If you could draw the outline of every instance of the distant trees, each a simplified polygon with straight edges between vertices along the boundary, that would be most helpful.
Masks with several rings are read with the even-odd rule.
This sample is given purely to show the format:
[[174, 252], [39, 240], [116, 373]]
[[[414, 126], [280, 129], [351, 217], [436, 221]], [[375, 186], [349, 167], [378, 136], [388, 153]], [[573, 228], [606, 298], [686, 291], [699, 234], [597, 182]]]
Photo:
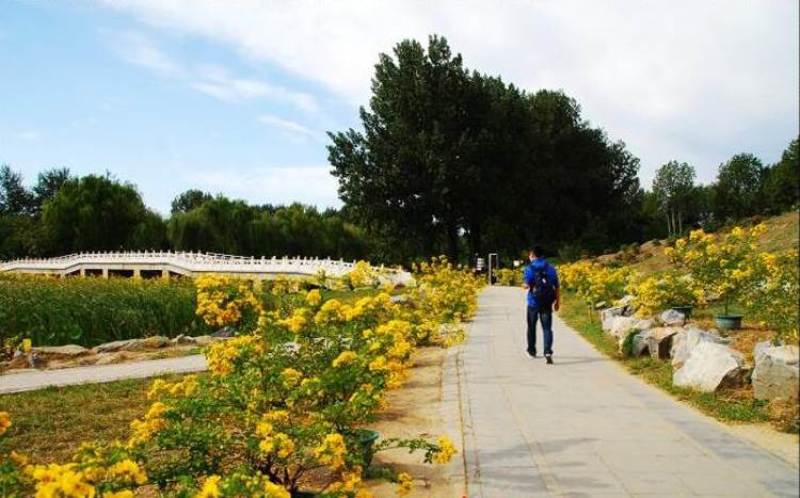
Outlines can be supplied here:
[[26, 189], [21, 175], [4, 165], [0, 170], [0, 260], [29, 256], [50, 256], [82, 251], [145, 250], [169, 249], [220, 252], [241, 255], [264, 256], [312, 256], [342, 258], [350, 260], [370, 257], [371, 246], [363, 232], [338, 211], [330, 209], [320, 212], [316, 208], [299, 204], [284, 206], [257, 206], [196, 190], [189, 190], [177, 196], [172, 203], [172, 214], [168, 220], [145, 206], [140, 194], [132, 184], [121, 182], [110, 176], [91, 175], [78, 178], [72, 177], [67, 169], [53, 169], [42, 172], [31, 190]]
[[[737, 221], [750, 216], [776, 214], [798, 207], [800, 200], [800, 166], [798, 155], [798, 139], [794, 139], [788, 145], [780, 161], [773, 165], [765, 166], [759, 158], [750, 153], [739, 153], [719, 165], [716, 182], [708, 185], [696, 185], [694, 168], [688, 164], [671, 161], [657, 170], [651, 191], [645, 193], [642, 204], [642, 213], [645, 221], [643, 234], [648, 238], [680, 235], [693, 225], [712, 229], [719, 225]], [[666, 229], [653, 229], [657, 218], [666, 219]]]
[[640, 195], [637, 175], [638, 163], [621, 142], [611, 142], [602, 130], [591, 127], [581, 118], [579, 104], [561, 92], [541, 91], [531, 95], [495, 78], [464, 69], [460, 55], [453, 55], [445, 39], [432, 35], [425, 50], [419, 42], [409, 40], [398, 43], [391, 56], [382, 54], [376, 67], [369, 108], [360, 110], [363, 132], [352, 129], [330, 134], [329, 159], [339, 180], [339, 192], [347, 210], [376, 239], [379, 250], [391, 259], [408, 259], [443, 252], [458, 260], [466, 251], [477, 254], [488, 248], [511, 254], [537, 240], [553, 248], [578, 240], [586, 247], [598, 247], [632, 237], [637, 222], [630, 215]]
[[666, 216], [668, 235], [673, 236], [683, 232], [683, 222], [688, 210], [694, 189], [695, 168], [684, 162], [671, 161], [658, 168], [653, 184], [653, 193], [660, 209]]

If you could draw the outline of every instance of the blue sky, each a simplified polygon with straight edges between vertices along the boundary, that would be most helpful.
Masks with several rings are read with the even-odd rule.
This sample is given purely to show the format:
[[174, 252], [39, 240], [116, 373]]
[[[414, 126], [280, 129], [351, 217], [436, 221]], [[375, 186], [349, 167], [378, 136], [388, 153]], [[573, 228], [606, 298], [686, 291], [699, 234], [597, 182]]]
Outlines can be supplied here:
[[11, 0], [0, 3], [0, 161], [22, 172], [30, 183], [41, 169], [64, 165], [77, 174], [110, 172], [137, 185], [149, 205], [166, 214], [171, 198], [192, 186], [258, 203], [285, 203], [295, 200], [324, 207], [338, 205], [335, 179], [328, 174], [325, 132], [357, 125], [357, 106], [367, 102], [372, 65], [400, 39], [438, 33], [447, 37], [469, 67], [497, 75], [526, 89], [561, 88], [580, 102], [586, 118], [622, 141], [642, 160], [641, 180], [648, 185], [657, 166], [671, 159], [687, 160], [697, 168], [700, 181], [712, 181], [718, 164], [737, 152], [750, 151], [772, 163], [798, 131], [798, 15], [796, 2], [687, 2], [647, 3], [634, 1], [584, 2], [477, 1], [331, 2], [280, 2], [243, 0], [234, 4], [212, 0], [141, 0], [41, 2]]

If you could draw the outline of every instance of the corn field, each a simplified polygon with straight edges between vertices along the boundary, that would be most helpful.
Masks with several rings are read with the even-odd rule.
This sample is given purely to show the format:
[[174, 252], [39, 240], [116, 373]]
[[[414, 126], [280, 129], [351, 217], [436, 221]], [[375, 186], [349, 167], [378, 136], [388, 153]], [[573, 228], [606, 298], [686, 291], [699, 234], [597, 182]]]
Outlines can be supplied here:
[[78, 278], [57, 279], [38, 276], [2, 276], [0, 280], [0, 344], [14, 338], [30, 338], [34, 346], [74, 344], [90, 347], [104, 342], [157, 335], [174, 336], [179, 334], [194, 335], [209, 333], [210, 329], [195, 313], [196, 302], [195, 291], [191, 281], [161, 280]]

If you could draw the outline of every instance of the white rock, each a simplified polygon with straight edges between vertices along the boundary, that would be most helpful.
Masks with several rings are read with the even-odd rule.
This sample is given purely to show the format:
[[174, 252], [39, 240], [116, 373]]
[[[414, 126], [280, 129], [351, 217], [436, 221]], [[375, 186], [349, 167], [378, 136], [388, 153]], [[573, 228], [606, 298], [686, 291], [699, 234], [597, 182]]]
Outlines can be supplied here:
[[653, 321], [649, 319], [639, 319], [634, 317], [618, 316], [613, 319], [610, 330], [610, 334], [624, 341], [628, 334], [634, 330], [643, 331], [650, 329], [653, 325]]
[[713, 392], [722, 386], [734, 386], [741, 385], [746, 375], [745, 364], [743, 356], [726, 345], [710, 341], [701, 341], [698, 345], [694, 347], [682, 367], [673, 372], [673, 384], [680, 387], [686, 387], [705, 392]]
[[55, 346], [44, 346], [31, 348], [32, 352], [48, 359], [58, 359], [71, 358], [84, 355], [90, 352], [88, 349], [78, 345], [70, 344], [71, 345]]
[[632, 305], [634, 300], [635, 299], [633, 295], [628, 294], [624, 296], [624, 297], [617, 301], [616, 306], [621, 307], [626, 307]]
[[756, 344], [755, 353], [755, 366], [752, 376], [752, 383], [756, 399], [765, 400], [781, 399], [786, 400], [797, 400], [800, 387], [800, 349], [795, 345], [774, 346], [767, 342]]
[[604, 331], [610, 331], [613, 323], [614, 318], [619, 317], [624, 315], [625, 307], [623, 306], [617, 306], [602, 310], [600, 313], [601, 324]]
[[702, 342], [710, 342], [720, 344], [727, 345], [730, 341], [717, 335], [715, 331], [705, 331], [693, 326], [682, 329], [673, 337], [671, 349], [670, 353], [672, 366], [676, 370], [682, 367], [688, 358], [692, 350]]
[[682, 326], [686, 323], [686, 318], [684, 314], [674, 309], [670, 309], [665, 311], [660, 314], [659, 319], [661, 323], [667, 326]]

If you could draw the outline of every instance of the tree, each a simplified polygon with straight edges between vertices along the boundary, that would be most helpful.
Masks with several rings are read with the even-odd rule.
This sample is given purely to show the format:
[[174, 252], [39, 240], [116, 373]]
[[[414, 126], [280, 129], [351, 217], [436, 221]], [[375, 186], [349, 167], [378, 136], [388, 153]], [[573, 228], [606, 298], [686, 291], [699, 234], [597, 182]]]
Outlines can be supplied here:
[[43, 205], [46, 201], [54, 197], [63, 185], [71, 178], [70, 171], [68, 168], [53, 168], [39, 173], [37, 183], [33, 188], [33, 193], [36, 213], [40, 212]]
[[720, 220], [737, 220], [761, 212], [764, 204], [761, 198], [765, 170], [760, 159], [749, 153], [742, 153], [733, 156], [729, 161], [720, 165], [715, 190], [715, 213]]
[[342, 211], [362, 225], [377, 242], [377, 252], [407, 261], [443, 251], [455, 259], [468, 247], [470, 253], [480, 253], [487, 247], [511, 255], [535, 241], [545, 241], [553, 247], [580, 238], [593, 247], [630, 236], [639, 230], [629, 213], [638, 211], [641, 195], [637, 177], [638, 160], [627, 151], [624, 144], [611, 142], [602, 130], [592, 128], [581, 118], [578, 103], [562, 93], [544, 90], [530, 95], [497, 78], [464, 69], [460, 55], [453, 56], [445, 39], [431, 36], [426, 50], [417, 41], [403, 41], [394, 48], [393, 57], [382, 54], [376, 67], [369, 108], [359, 110], [364, 131], [330, 132], [329, 160], [339, 181], [339, 194], [345, 205]]
[[0, 168], [0, 215], [22, 215], [30, 213], [33, 208], [33, 195], [23, 186], [23, 179], [20, 173], [12, 171], [9, 165], [2, 165]]
[[653, 185], [653, 192], [662, 213], [667, 219], [667, 232], [669, 236], [676, 236], [683, 233], [683, 221], [688, 210], [694, 188], [695, 169], [685, 162], [681, 163], [673, 160], [663, 165], [657, 170]]
[[785, 149], [779, 162], [769, 168], [765, 180], [764, 192], [769, 212], [776, 214], [796, 206], [800, 200], [800, 168], [799, 139], [795, 137]]
[[171, 213], [184, 213], [201, 206], [202, 204], [213, 199], [211, 194], [195, 189], [191, 189], [182, 193], [175, 197], [171, 204]]
[[68, 179], [53, 197], [43, 204], [42, 224], [48, 236], [49, 252], [55, 254], [65, 254], [78, 251], [121, 250], [136, 248], [144, 239], [134, 240], [134, 234], [146, 231], [139, 225], [153, 223], [153, 218], [148, 212], [134, 186], [121, 183], [109, 176], [88, 175], [79, 179]]

